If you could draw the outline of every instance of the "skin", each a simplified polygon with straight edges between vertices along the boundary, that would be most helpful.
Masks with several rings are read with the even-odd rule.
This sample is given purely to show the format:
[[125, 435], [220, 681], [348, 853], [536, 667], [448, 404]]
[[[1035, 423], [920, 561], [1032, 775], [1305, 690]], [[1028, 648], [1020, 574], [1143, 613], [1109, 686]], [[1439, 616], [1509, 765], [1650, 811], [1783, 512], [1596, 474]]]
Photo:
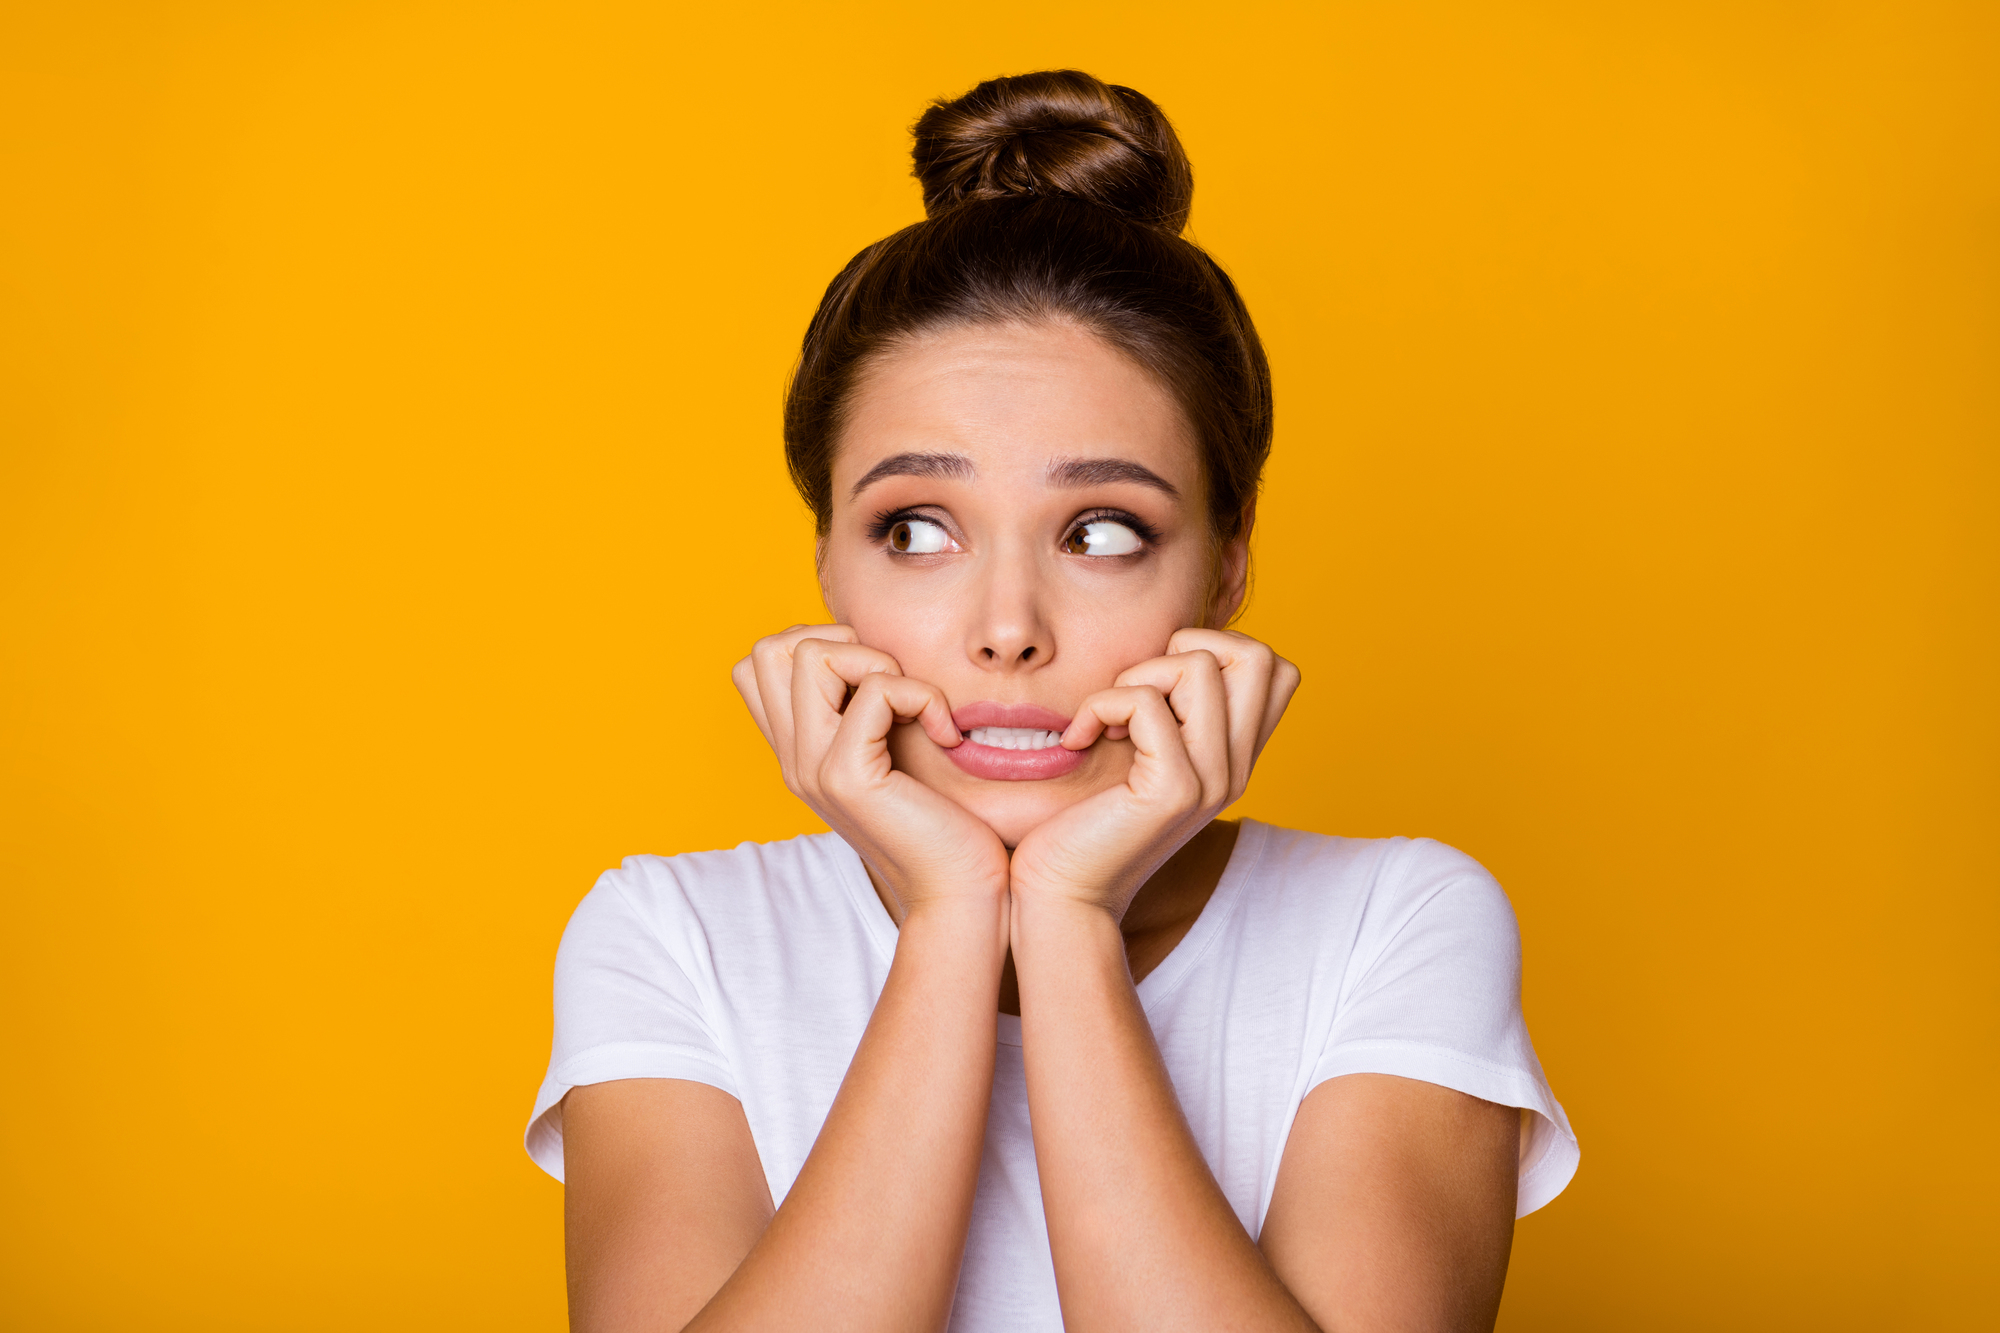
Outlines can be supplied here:
[[[1344, 1076], [1316, 1087], [1298, 1111], [1261, 1237], [1245, 1233], [1190, 1136], [1133, 986], [1184, 937], [1217, 883], [1236, 835], [1217, 815], [1239, 795], [1300, 677], [1266, 646], [1221, 629], [1242, 599], [1249, 532], [1218, 549], [1208, 524], [1198, 457], [1172, 398], [1140, 369], [1081, 329], [1047, 324], [954, 329], [883, 356], [860, 383], [833, 470], [834, 510], [820, 560], [833, 625], [796, 627], [759, 642], [734, 676], [790, 787], [859, 852], [901, 933], [888, 980], [825, 1126], [784, 1205], [774, 1209], [741, 1106], [716, 1088], [678, 1080], [629, 1080], [575, 1088], [564, 1103], [572, 1325], [580, 1331], [765, 1328], [942, 1329], [948, 1316], [976, 1184], [994, 1057], [996, 1006], [1019, 1012], [1036, 1153], [1064, 1321], [1069, 1329], [1490, 1330], [1512, 1240], [1518, 1114], [1429, 1083], [1377, 1075]], [[1039, 705], [1071, 721], [1061, 743], [1084, 756], [1072, 773], [1031, 782], [978, 779], [954, 764], [954, 710], [978, 701]], [[1123, 515], [1124, 533], [1094, 529], [1125, 555], [1077, 553], [1077, 524]], [[899, 516], [935, 550], [897, 551], [885, 532]], [[959, 460], [917, 469], [880, 466], [913, 454]], [[1131, 468], [1064, 469], [1076, 459], [1114, 460]]]

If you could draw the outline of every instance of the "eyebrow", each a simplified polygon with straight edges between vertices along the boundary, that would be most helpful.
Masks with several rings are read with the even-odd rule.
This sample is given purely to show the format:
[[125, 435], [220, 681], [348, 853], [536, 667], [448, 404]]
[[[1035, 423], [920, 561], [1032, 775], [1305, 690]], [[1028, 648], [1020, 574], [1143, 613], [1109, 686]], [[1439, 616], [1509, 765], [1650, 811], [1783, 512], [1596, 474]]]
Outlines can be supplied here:
[[1180, 493], [1173, 484], [1150, 469], [1134, 461], [1116, 458], [1074, 458], [1053, 460], [1046, 471], [1050, 485], [1068, 489], [1120, 482], [1143, 485], [1157, 490], [1171, 498], [1178, 500]]
[[977, 474], [971, 459], [961, 454], [941, 453], [904, 452], [880, 461], [860, 478], [850, 492], [850, 500], [878, 481], [895, 476], [968, 479]]

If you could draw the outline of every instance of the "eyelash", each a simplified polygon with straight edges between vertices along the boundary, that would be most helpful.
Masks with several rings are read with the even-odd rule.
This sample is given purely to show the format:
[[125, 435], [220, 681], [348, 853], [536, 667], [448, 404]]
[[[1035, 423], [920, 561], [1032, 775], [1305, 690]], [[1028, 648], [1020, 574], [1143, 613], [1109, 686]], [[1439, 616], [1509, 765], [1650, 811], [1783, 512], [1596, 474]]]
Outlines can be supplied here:
[[[1158, 544], [1159, 530], [1128, 511], [1098, 508], [1079, 515], [1063, 530], [1065, 536], [1076, 528], [1096, 521], [1113, 521], [1129, 527], [1149, 550]], [[884, 543], [895, 526], [904, 522], [916, 520], [945, 526], [923, 508], [904, 508], [879, 511], [873, 518], [868, 529], [869, 540], [874, 544]]]
[[880, 511], [874, 517], [868, 530], [870, 542], [877, 544], [886, 542], [891, 531], [897, 524], [908, 521], [917, 520], [945, 526], [922, 508], [906, 508]]
[[1093, 522], [1104, 521], [1116, 522], [1131, 529], [1139, 538], [1148, 551], [1158, 544], [1159, 530], [1127, 511], [1111, 509], [1099, 509], [1086, 512], [1076, 517], [1065, 530], [1065, 536], [1076, 528]]

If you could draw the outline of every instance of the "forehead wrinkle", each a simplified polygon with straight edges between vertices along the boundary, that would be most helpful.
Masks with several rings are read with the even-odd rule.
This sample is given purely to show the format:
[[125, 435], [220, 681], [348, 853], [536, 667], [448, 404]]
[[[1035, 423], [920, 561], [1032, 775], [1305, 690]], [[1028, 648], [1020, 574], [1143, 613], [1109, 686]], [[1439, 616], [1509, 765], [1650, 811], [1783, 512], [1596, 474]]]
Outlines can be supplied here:
[[972, 479], [977, 470], [971, 459], [962, 454], [935, 452], [903, 452], [882, 460], [867, 471], [850, 490], [850, 501], [872, 485], [892, 476], [910, 476], [934, 478]]
[[1069, 489], [1120, 482], [1143, 485], [1155, 489], [1176, 500], [1180, 498], [1178, 488], [1154, 471], [1135, 461], [1117, 458], [1056, 458], [1049, 463], [1046, 474], [1049, 485]]

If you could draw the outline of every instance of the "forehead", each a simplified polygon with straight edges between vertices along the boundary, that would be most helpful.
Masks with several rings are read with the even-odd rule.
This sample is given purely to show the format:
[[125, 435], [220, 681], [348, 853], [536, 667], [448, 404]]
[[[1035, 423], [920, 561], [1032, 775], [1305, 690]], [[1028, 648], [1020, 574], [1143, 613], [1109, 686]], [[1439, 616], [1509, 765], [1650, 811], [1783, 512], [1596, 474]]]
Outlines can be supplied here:
[[962, 327], [935, 334], [875, 359], [857, 385], [833, 465], [834, 499], [842, 504], [854, 482], [882, 460], [901, 453], [957, 453], [970, 459], [983, 483], [1040, 480], [1052, 461], [1079, 457], [1120, 458], [1141, 464], [1173, 482], [1184, 496], [1195, 493], [1197, 461], [1184, 416], [1171, 396], [1146, 370], [1087, 331], [1060, 323]]

